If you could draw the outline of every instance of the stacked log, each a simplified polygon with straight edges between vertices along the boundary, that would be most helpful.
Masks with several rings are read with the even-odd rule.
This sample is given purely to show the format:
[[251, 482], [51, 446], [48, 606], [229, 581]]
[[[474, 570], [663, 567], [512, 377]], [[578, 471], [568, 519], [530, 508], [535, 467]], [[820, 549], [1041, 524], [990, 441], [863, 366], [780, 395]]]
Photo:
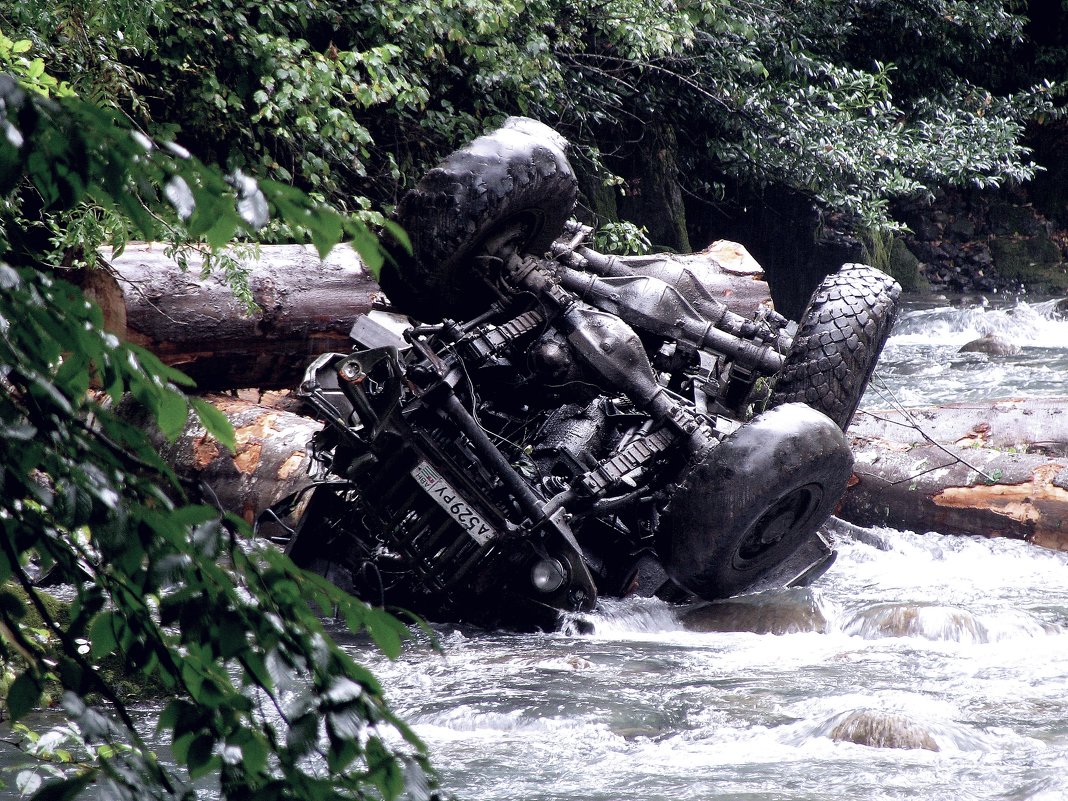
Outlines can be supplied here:
[[105, 250], [101, 255], [107, 269], [86, 271], [81, 281], [85, 293], [104, 309], [106, 327], [122, 339], [145, 347], [167, 364], [181, 370], [195, 380], [200, 391], [240, 388], [280, 389], [296, 387], [308, 362], [320, 353], [350, 350], [349, 331], [356, 318], [369, 312], [380, 290], [351, 247], [338, 246], [322, 261], [312, 247], [298, 245], [260, 246], [257, 254], [229, 253], [246, 271], [256, 311], [248, 311], [218, 272], [201, 276], [202, 259], [193, 257], [184, 270], [160, 243], [130, 243], [118, 257]]

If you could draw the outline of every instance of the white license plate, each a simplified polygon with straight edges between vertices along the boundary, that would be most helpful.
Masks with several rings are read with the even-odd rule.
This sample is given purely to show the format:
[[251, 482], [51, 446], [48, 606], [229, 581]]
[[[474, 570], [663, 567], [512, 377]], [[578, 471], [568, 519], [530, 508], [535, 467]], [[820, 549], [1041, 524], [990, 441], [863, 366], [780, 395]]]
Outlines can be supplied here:
[[496, 535], [495, 530], [484, 521], [481, 517], [433, 467], [425, 462], [421, 462], [410, 472], [418, 484], [480, 545], [484, 545]]

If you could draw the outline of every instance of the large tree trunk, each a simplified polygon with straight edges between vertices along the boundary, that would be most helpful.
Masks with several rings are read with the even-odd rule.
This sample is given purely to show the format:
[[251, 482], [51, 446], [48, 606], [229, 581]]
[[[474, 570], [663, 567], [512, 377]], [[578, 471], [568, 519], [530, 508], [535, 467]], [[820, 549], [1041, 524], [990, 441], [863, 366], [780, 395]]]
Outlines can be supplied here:
[[1021, 538], [1054, 549], [1068, 550], [1068, 399], [1040, 399], [957, 404], [921, 409], [860, 413], [850, 430], [855, 454], [854, 480], [840, 507], [839, 516], [858, 525], [885, 525], [908, 530]]
[[249, 284], [258, 310], [250, 314], [234, 296], [228, 285], [216, 274], [200, 278], [201, 262], [192, 259], [184, 272], [160, 243], [132, 243], [117, 258], [104, 253], [110, 271], [89, 271], [83, 288], [104, 309], [106, 326], [123, 339], [144, 346], [167, 363], [191, 375], [200, 390], [294, 387], [300, 381], [304, 367], [313, 356], [326, 352], [350, 350], [352, 343], [347, 337], [355, 318], [369, 311], [379, 286], [361, 265], [355, 252], [339, 245], [322, 261], [312, 248], [297, 245], [261, 246], [258, 260], [241, 259], [249, 271]]
[[164, 459], [180, 477], [200, 487], [205, 500], [243, 517], [250, 523], [279, 502], [309, 487], [314, 483], [309, 471], [312, 463], [309, 447], [311, 436], [322, 428], [322, 423], [294, 412], [276, 397], [253, 398], [213, 394], [203, 396], [227, 417], [235, 431], [236, 451], [232, 454], [210, 435], [192, 414], [185, 429], [174, 442], [168, 442], [160, 435], [156, 434], [156, 443]]
[[[257, 311], [249, 314], [219, 275], [200, 278], [201, 263], [191, 259], [188, 270], [182, 270], [161, 243], [131, 243], [119, 257], [102, 254], [111, 269], [86, 271], [80, 278], [84, 292], [104, 309], [106, 327], [121, 338], [145, 347], [167, 363], [193, 377], [200, 391], [253, 388], [264, 389], [296, 388], [305, 367], [317, 354], [349, 351], [353, 343], [347, 336], [357, 318], [371, 311], [372, 302], [382, 298], [378, 286], [349, 246], [337, 246], [323, 262], [311, 248], [297, 245], [261, 246], [258, 260], [243, 259]], [[760, 268], [740, 246], [718, 241], [705, 252], [681, 258], [736, 314], [751, 315], [760, 303], [770, 303], [770, 293]]]

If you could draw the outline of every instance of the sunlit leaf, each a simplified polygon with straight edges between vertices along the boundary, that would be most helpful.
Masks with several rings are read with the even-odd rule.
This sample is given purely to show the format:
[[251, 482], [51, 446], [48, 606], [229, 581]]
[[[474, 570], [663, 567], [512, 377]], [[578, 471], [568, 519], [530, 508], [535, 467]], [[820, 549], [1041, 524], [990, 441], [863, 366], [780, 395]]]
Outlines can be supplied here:
[[228, 418], [212, 404], [205, 400], [195, 397], [190, 397], [189, 402], [207, 431], [232, 453], [236, 451], [236, 440], [233, 428]]

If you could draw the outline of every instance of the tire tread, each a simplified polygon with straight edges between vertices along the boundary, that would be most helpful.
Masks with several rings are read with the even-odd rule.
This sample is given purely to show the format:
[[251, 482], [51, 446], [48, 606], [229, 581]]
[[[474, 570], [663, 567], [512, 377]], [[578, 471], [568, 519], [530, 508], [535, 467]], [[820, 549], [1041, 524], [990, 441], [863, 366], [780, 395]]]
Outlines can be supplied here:
[[802, 402], [826, 414], [844, 430], [849, 424], [871, 377], [876, 363], [895, 320], [901, 288], [894, 279], [877, 269], [866, 265], [849, 264], [824, 280], [814, 293], [802, 317], [793, 345], [775, 385], [769, 405], [773, 407], [792, 402]]

